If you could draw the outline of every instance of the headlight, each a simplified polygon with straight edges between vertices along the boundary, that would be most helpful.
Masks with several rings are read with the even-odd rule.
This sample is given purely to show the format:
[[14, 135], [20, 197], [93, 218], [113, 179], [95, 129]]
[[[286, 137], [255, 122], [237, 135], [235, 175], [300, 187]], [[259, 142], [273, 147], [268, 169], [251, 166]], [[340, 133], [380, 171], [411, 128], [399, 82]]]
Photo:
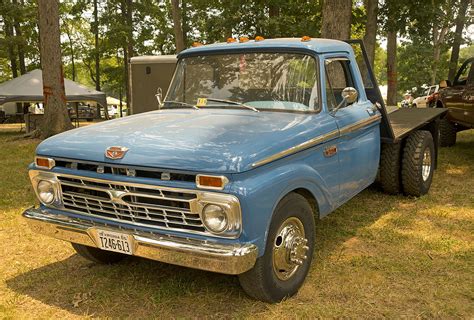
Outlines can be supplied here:
[[202, 213], [203, 217], [203, 222], [206, 228], [210, 231], [214, 233], [219, 233], [223, 231], [227, 228], [228, 222], [227, 215], [225, 211], [221, 206], [213, 204], [209, 204], [204, 207]]
[[54, 185], [50, 182], [45, 180], [41, 180], [38, 184], [37, 186], [37, 190], [38, 196], [41, 201], [46, 204], [51, 204], [55, 199], [55, 192], [53, 186]]

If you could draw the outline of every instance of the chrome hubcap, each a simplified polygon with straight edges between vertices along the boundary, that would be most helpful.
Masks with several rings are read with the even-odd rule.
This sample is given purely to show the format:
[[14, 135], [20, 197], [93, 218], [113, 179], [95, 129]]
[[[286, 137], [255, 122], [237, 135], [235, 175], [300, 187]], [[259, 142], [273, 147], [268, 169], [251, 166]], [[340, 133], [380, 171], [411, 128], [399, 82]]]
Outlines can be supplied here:
[[429, 149], [430, 148], [426, 148], [424, 152], [422, 166], [422, 175], [423, 181], [427, 181], [430, 175], [431, 171], [431, 153]]
[[287, 280], [292, 277], [307, 258], [307, 252], [309, 248], [307, 245], [308, 241], [305, 237], [304, 227], [301, 221], [295, 217], [290, 217], [281, 225], [274, 240], [273, 253], [273, 268], [276, 275], [280, 280]]

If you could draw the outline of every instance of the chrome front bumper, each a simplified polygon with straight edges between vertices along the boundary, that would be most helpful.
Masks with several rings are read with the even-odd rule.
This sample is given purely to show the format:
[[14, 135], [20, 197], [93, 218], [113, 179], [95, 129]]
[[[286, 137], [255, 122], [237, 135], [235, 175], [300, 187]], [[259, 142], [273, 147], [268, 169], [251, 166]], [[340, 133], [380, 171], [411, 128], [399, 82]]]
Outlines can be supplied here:
[[33, 231], [59, 239], [92, 247], [97, 247], [95, 234], [97, 230], [107, 230], [129, 234], [133, 237], [134, 255], [154, 260], [177, 265], [226, 274], [240, 274], [246, 272], [254, 266], [258, 253], [258, 248], [253, 244], [220, 244], [213, 242], [146, 233], [142, 233], [132, 230], [114, 228], [109, 226], [97, 226], [86, 221], [74, 219], [63, 215], [52, 214], [40, 209], [31, 208], [26, 210], [23, 214]]

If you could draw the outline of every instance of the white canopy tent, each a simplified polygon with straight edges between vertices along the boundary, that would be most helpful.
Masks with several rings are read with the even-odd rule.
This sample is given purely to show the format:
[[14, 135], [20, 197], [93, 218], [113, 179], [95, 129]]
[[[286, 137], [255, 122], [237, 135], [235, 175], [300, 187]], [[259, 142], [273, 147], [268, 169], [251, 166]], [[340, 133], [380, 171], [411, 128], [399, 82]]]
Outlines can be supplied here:
[[[9, 102], [29, 102], [33, 103], [38, 102], [43, 102], [43, 91], [42, 70], [36, 69], [26, 74], [0, 84], [0, 105]], [[106, 94], [102, 92], [94, 90], [68, 79], [64, 79], [66, 98], [67, 102], [71, 102], [94, 101], [104, 108], [106, 114], [107, 116], [107, 105]]]

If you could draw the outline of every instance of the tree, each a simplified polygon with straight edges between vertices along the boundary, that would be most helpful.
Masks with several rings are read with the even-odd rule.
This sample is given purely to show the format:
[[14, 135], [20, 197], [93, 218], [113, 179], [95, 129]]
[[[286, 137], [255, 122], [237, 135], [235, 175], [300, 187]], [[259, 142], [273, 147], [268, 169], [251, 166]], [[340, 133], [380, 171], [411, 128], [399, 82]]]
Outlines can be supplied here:
[[397, 31], [388, 31], [387, 34], [387, 105], [392, 106], [397, 104], [397, 43]]
[[181, 11], [179, 3], [179, 0], [171, 0], [173, 21], [174, 31], [175, 36], [176, 52], [178, 53], [185, 49], [185, 41], [183, 31], [182, 20]]
[[376, 44], [377, 24], [378, 4], [378, 0], [365, 0], [364, 3], [366, 10], [366, 14], [367, 18], [365, 26], [365, 34], [363, 39], [370, 65], [373, 67], [374, 65], [375, 52]]
[[459, 8], [456, 19], [456, 25], [454, 39], [451, 53], [449, 69], [448, 78], [453, 81], [456, 72], [458, 68], [458, 64], [460, 47], [462, 40], [462, 32], [464, 28], [466, 21], [466, 14], [470, 0], [461, 0], [460, 3]]
[[59, 19], [59, 10], [57, 1], [49, 0], [38, 0], [39, 25], [40, 35], [40, 47], [42, 66], [44, 105], [45, 103], [45, 111], [40, 130], [37, 134], [43, 139], [56, 134], [73, 128], [67, 111], [65, 95], [64, 80], [62, 70]]
[[352, 0], [324, 0], [322, 8], [322, 19], [321, 36], [324, 38], [328, 38], [345, 40], [350, 38], [351, 30], [352, 4]]

